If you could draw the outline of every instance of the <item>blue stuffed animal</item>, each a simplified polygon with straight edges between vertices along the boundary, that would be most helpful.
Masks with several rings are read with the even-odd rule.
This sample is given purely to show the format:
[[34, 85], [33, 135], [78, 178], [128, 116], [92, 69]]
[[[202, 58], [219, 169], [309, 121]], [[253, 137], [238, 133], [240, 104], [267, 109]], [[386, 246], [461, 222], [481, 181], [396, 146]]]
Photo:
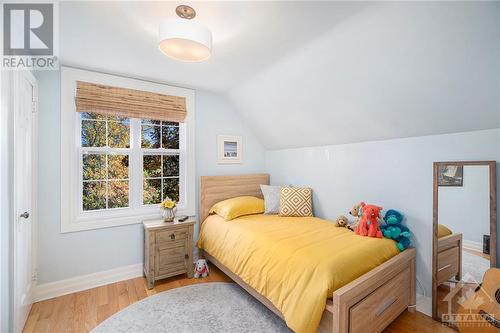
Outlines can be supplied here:
[[411, 234], [408, 228], [402, 224], [404, 217], [401, 213], [392, 209], [387, 211], [384, 217], [385, 225], [381, 226], [381, 230], [385, 238], [393, 239], [396, 243], [397, 248], [402, 251], [408, 247], [411, 243], [410, 238]]

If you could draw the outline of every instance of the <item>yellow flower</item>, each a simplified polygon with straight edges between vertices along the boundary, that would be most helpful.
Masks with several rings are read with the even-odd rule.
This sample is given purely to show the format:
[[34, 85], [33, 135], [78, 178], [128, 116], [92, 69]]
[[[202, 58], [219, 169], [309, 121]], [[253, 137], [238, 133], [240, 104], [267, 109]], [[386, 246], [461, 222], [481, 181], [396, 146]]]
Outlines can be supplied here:
[[160, 205], [160, 207], [164, 209], [172, 209], [176, 206], [176, 202], [170, 199], [170, 198], [166, 198]]

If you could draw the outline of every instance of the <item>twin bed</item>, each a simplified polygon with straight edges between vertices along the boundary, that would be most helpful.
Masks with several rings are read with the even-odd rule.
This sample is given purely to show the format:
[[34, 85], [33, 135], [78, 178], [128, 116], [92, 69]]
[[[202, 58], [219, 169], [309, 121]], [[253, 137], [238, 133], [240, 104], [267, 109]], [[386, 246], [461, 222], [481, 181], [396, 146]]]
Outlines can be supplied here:
[[252, 196], [261, 197], [260, 184], [269, 184], [269, 177], [266, 173], [254, 175], [201, 177], [200, 192], [200, 235], [198, 243], [200, 254], [219, 268], [263, 304], [286, 322], [294, 332], [380, 332], [407, 308], [413, 311], [415, 304], [415, 250], [411, 248], [399, 253], [393, 241], [386, 239], [377, 239], [359, 236], [344, 228], [336, 228], [332, 223], [313, 217], [285, 217], [258, 214], [239, 217], [228, 222], [218, 215], [209, 215], [210, 208], [217, 202], [237, 196]]

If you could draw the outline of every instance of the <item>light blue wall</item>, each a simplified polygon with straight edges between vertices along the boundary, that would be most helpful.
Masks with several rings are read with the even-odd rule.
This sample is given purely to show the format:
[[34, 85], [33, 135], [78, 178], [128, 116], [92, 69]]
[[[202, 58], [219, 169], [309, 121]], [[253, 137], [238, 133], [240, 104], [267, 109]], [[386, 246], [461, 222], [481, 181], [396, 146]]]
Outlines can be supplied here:
[[334, 219], [341, 214], [346, 215], [353, 204], [362, 200], [371, 203], [379, 204], [386, 209], [393, 208], [400, 210], [407, 216], [407, 224], [414, 234], [413, 243], [417, 250], [417, 277], [424, 286], [429, 297], [431, 291], [432, 253], [432, 178], [434, 161], [470, 160], [500, 160], [500, 129], [483, 131], [362, 143], [271, 151], [266, 151], [266, 169], [271, 175], [271, 183], [276, 184], [289, 184], [309, 186], [314, 189], [314, 210], [319, 217]]
[[[265, 172], [265, 150], [249, 128], [235, 111], [233, 107], [228, 101], [213, 93], [201, 91], [196, 91], [196, 172], [197, 176], [196, 189], [196, 212], [198, 209], [199, 177], [207, 175], [221, 175]], [[228, 135], [242, 135], [243, 157], [243, 163], [240, 165], [224, 164], [217, 164], [217, 134]], [[197, 239], [198, 231], [198, 224], [195, 227], [195, 239]]]
[[[40, 71], [36, 73], [39, 84], [39, 183], [38, 203], [39, 209], [38, 283], [41, 284], [127, 265], [142, 263], [143, 249], [143, 233], [141, 225], [134, 225], [62, 234], [60, 232], [60, 162], [61, 158], [60, 145], [60, 72]], [[227, 102], [217, 95], [208, 92], [196, 91], [196, 180], [198, 184], [199, 175], [208, 175], [234, 173], [263, 172], [265, 153], [263, 148]], [[216, 134], [228, 134], [243, 135], [244, 161], [241, 165], [220, 166], [216, 164]]]
[[[351, 205], [360, 200], [377, 203], [387, 208], [398, 208], [407, 214], [409, 226], [415, 234], [414, 243], [418, 250], [417, 271], [419, 279], [430, 294], [431, 268], [432, 181], [432, 162], [447, 160], [500, 160], [500, 129], [474, 132], [342, 145], [271, 151], [265, 152], [263, 147], [227, 101], [218, 95], [208, 92], [196, 91], [196, 164], [197, 184], [200, 175], [234, 174], [268, 171], [271, 175], [271, 181], [276, 184], [287, 183], [312, 186], [315, 194], [315, 211], [318, 216], [333, 219], [340, 214], [346, 214]], [[76, 276], [142, 262], [142, 246], [143, 236], [141, 226], [136, 225], [64, 234], [60, 234], [60, 87], [59, 72], [36, 72], [40, 87], [39, 192], [39, 283], [46, 283]], [[242, 165], [216, 165], [216, 134], [243, 135], [244, 161]]]

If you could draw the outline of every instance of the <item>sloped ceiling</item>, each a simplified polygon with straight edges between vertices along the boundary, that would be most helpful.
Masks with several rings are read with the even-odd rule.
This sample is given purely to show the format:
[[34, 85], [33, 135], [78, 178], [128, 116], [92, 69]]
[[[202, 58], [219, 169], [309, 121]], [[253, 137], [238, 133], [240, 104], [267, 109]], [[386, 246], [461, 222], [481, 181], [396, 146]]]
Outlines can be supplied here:
[[[69, 65], [82, 66], [118, 73], [142, 77], [194, 88], [204, 89], [219, 92], [224, 92], [246, 80], [257, 72], [278, 62], [285, 56], [308, 42], [312, 36], [316, 36], [329, 29], [342, 20], [371, 5], [364, 3], [341, 4], [325, 2], [319, 3], [295, 2], [267, 2], [255, 1], [251, 2], [227, 1], [223, 2], [131, 1], [65, 1], [60, 3], [60, 57], [62, 62]], [[194, 20], [206, 24], [213, 32], [213, 55], [208, 61], [197, 63], [186, 63], [173, 60], [163, 55], [158, 48], [158, 26], [163, 19], [176, 17], [175, 9], [180, 3], [192, 5], [198, 13]]]
[[219, 92], [231, 100], [242, 117], [253, 129], [266, 148], [271, 149], [345, 143], [466, 131], [500, 127], [500, 2], [400, 2], [368, 3], [316, 2], [213, 2], [191, 3], [198, 11], [198, 19], [214, 30], [214, 56], [205, 63], [187, 64], [173, 61], [160, 54], [156, 46], [156, 29], [161, 18], [171, 17], [177, 3], [165, 2], [67, 2], [60, 5], [61, 59], [64, 63]]

